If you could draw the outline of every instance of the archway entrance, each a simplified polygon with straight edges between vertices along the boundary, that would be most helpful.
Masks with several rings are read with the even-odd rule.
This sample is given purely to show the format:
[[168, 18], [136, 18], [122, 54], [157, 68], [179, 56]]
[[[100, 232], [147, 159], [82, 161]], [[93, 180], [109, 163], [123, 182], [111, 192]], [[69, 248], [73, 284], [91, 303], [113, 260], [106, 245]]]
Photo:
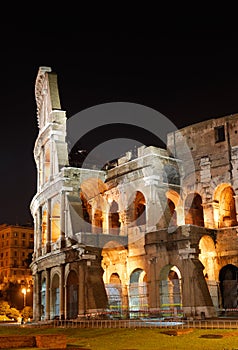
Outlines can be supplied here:
[[130, 318], [134, 318], [147, 315], [148, 310], [148, 305], [147, 284], [147, 277], [145, 273], [142, 269], [137, 269], [132, 272], [132, 273], [130, 277], [129, 294], [129, 302]]
[[181, 278], [181, 274], [179, 270], [176, 266], [167, 265], [161, 270], [160, 277], [160, 303], [161, 309], [168, 310], [172, 310], [175, 314], [182, 306], [182, 301]]
[[121, 281], [119, 276], [117, 273], [113, 273], [110, 278], [110, 279], [109, 283], [105, 285], [106, 290], [108, 299], [108, 303], [110, 311], [112, 311], [114, 316], [120, 317], [122, 312], [122, 290]]
[[222, 304], [223, 308], [228, 309], [233, 308], [237, 308], [237, 298], [238, 276], [238, 268], [232, 264], [228, 264], [222, 268], [219, 274], [220, 284], [221, 293], [222, 299]]
[[217, 310], [220, 306], [220, 301], [219, 284], [215, 276], [215, 271], [217, 270], [216, 259], [217, 255], [213, 239], [209, 236], [203, 236], [200, 241], [199, 244], [200, 253], [199, 255], [199, 259], [202, 263], [204, 267], [204, 276], [206, 280], [209, 292], [211, 296], [213, 304]]
[[52, 295], [52, 304], [51, 313], [52, 317], [51, 318], [59, 317], [60, 315], [60, 297], [59, 282], [59, 278], [58, 274], [55, 274], [52, 280], [52, 289], [51, 287]]
[[78, 312], [78, 278], [76, 272], [72, 270], [69, 274], [67, 280], [67, 319], [72, 319], [77, 318]]

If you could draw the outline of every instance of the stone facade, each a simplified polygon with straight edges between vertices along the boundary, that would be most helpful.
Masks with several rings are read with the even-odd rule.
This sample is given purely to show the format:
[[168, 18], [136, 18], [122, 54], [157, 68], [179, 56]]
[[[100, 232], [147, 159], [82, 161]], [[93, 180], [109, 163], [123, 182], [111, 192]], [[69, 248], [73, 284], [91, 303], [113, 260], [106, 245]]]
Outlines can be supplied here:
[[143, 146], [137, 149], [136, 156], [129, 152], [108, 167], [99, 170], [73, 166], [68, 155], [66, 116], [61, 109], [56, 76], [49, 67], [40, 67], [36, 81], [36, 97], [39, 134], [35, 144], [34, 153], [38, 173], [37, 192], [32, 201], [31, 207], [35, 228], [34, 257], [31, 267], [34, 280], [34, 319], [73, 318], [89, 313], [111, 311], [119, 317], [139, 317], [171, 310], [176, 313], [182, 312], [188, 317], [198, 317], [203, 314], [207, 317], [216, 316], [219, 309], [237, 307], [238, 238], [237, 234], [238, 146], [237, 134], [238, 126], [238, 114], [210, 120], [167, 134], [167, 149]]

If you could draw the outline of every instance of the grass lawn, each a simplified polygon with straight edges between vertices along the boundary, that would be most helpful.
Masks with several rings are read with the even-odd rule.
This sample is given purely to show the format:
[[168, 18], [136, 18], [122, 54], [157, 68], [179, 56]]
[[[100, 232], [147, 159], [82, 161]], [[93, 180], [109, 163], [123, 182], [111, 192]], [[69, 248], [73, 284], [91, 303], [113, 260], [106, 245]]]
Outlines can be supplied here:
[[[161, 328], [125, 329], [111, 329], [71, 328], [43, 328], [4, 326], [0, 326], [0, 335], [25, 334], [31, 335], [36, 334], [53, 334], [66, 334], [67, 340], [67, 349], [75, 347], [86, 349], [97, 350], [166, 350], [178, 349], [187, 350], [195, 350], [199, 349], [210, 350], [238, 350], [238, 330], [204, 329], [193, 329], [190, 333], [179, 335], [174, 335], [163, 334], [170, 329]], [[34, 348], [22, 348], [18, 350], [31, 350]], [[206, 334], [209, 338], [203, 338]], [[211, 336], [217, 336], [217, 338], [211, 338]]]

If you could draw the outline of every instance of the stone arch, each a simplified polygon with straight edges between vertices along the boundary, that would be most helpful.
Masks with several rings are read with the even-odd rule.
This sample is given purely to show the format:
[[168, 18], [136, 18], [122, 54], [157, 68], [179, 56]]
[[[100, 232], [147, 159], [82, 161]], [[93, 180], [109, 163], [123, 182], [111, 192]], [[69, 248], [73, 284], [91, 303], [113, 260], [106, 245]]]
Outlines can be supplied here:
[[113, 200], [110, 206], [109, 213], [109, 233], [112, 234], [118, 235], [120, 232], [120, 228], [121, 222], [120, 224], [119, 210], [118, 203], [114, 200]]
[[82, 192], [80, 192], [80, 196], [82, 208], [82, 216], [83, 220], [90, 224], [92, 223], [92, 207], [90, 203], [87, 200], [84, 193]]
[[84, 205], [87, 210], [88, 215], [92, 225], [92, 229], [93, 233], [103, 233], [103, 225], [106, 220], [105, 217], [106, 213], [106, 209], [107, 203], [103, 196], [104, 192], [107, 190], [107, 186], [101, 179], [97, 178], [89, 178], [84, 180], [81, 184], [81, 190], [80, 197], [84, 199]]
[[199, 193], [191, 193], [187, 195], [185, 202], [185, 224], [189, 224], [204, 227], [204, 219], [202, 203], [202, 199]]
[[54, 203], [52, 208], [51, 223], [51, 242], [53, 243], [57, 241], [60, 237], [61, 230], [60, 225], [60, 215], [61, 207], [60, 209], [60, 204], [58, 201]]
[[199, 251], [200, 249], [199, 259], [203, 265], [204, 267], [204, 276], [208, 286], [208, 288], [213, 304], [216, 308], [219, 308], [219, 286], [216, 279], [217, 273], [216, 275], [217, 268], [216, 263], [216, 259], [217, 255], [214, 242], [212, 238], [209, 236], [205, 235], [200, 239], [199, 244]]
[[166, 194], [168, 207], [169, 209], [169, 226], [176, 226], [177, 224], [177, 213], [176, 209], [178, 205], [180, 198], [179, 194], [176, 192], [172, 190], [168, 190]]
[[68, 275], [67, 277], [66, 288], [66, 301], [67, 319], [73, 319], [77, 318], [78, 312], [78, 277], [77, 273], [73, 270], [71, 270]]
[[233, 308], [237, 308], [238, 304], [237, 300], [238, 294], [237, 296], [238, 276], [238, 269], [235, 265], [229, 264], [228, 264], [221, 269], [219, 274], [220, 286], [222, 303], [222, 307], [226, 309]]
[[52, 276], [51, 283], [51, 319], [53, 319], [56, 317], [60, 317], [60, 278], [58, 273], [56, 273]]
[[148, 312], [148, 302], [147, 281], [147, 276], [144, 270], [140, 268], [135, 268], [137, 269], [133, 270], [130, 276], [129, 285], [129, 305], [130, 317], [133, 318], [137, 317], [142, 316], [147, 312]]
[[[129, 202], [130, 203], [129, 205], [128, 212], [129, 220], [133, 226], [138, 226], [145, 225], [146, 223], [146, 200], [144, 194], [140, 191], [136, 191], [131, 198]], [[133, 201], [132, 199], [133, 197]]]
[[231, 185], [224, 183], [225, 184], [220, 184], [216, 189], [214, 193], [214, 201], [215, 205], [214, 212], [214, 220], [218, 227], [225, 227], [236, 226], [238, 223], [237, 224], [236, 213], [236, 208], [235, 201], [234, 197], [235, 193]]
[[[126, 263], [127, 255], [128, 251], [127, 250], [124, 246], [119, 243], [115, 241], [109, 241], [103, 248], [101, 253], [102, 259], [102, 267], [105, 271], [104, 276], [104, 281], [105, 283], [109, 283], [109, 276], [112, 273], [118, 271], [115, 271], [115, 267], [119, 268], [120, 265], [124, 266]], [[111, 272], [108, 276], [107, 272], [111, 269], [109, 268], [113, 268], [113, 272]]]
[[177, 266], [173, 265], [166, 265], [161, 269], [159, 278], [160, 282], [160, 287], [159, 285], [160, 293], [160, 305], [162, 309], [175, 309], [173, 308], [180, 309], [182, 306], [182, 298], [181, 277], [181, 273]]
[[120, 277], [118, 273], [115, 272], [111, 274], [109, 281], [109, 283], [105, 285], [107, 295], [108, 299], [108, 303], [110, 311], [117, 314], [117, 316], [121, 316], [122, 310], [122, 286]]

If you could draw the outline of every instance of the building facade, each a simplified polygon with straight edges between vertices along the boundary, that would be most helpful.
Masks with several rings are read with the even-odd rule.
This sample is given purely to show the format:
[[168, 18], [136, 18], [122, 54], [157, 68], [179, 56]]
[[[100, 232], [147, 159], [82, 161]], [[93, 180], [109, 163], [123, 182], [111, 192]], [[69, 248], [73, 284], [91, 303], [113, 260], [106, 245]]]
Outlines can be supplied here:
[[130, 151], [106, 168], [100, 169], [77, 167], [70, 157], [67, 141], [67, 120], [65, 111], [61, 110], [56, 74], [48, 67], [40, 67], [37, 77], [35, 88], [39, 134], [35, 143], [34, 154], [37, 170], [37, 192], [31, 204], [35, 235], [33, 261], [31, 265], [34, 283], [34, 320], [51, 319], [56, 317], [72, 319], [84, 314], [111, 310], [121, 317], [136, 317], [164, 312], [173, 309], [175, 313], [182, 311], [187, 317], [215, 317], [220, 309], [237, 308], [238, 236], [237, 218], [238, 164], [238, 114], [210, 120], [167, 134], [167, 149], [150, 146], [139, 147], [135, 155]]
[[[34, 231], [33, 227], [29, 226], [12, 225], [2, 224], [0, 227], [0, 291], [3, 298], [19, 309], [23, 308], [26, 301], [28, 306], [32, 306], [32, 294], [33, 290], [32, 285], [32, 275], [30, 265], [32, 258], [34, 239]], [[23, 295], [22, 290], [26, 292], [26, 296]]]

